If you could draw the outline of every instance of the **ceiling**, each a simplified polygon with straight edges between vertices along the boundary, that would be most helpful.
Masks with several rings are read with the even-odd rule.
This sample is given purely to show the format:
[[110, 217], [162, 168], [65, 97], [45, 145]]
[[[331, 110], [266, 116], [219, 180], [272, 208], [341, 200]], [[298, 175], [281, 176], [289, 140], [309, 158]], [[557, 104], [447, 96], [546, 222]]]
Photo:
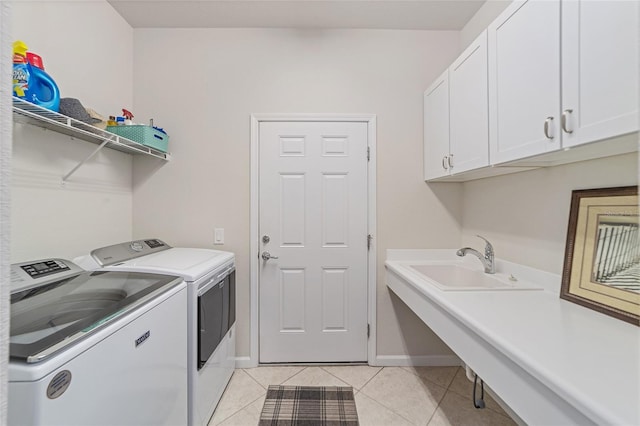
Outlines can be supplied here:
[[486, 0], [255, 0], [251, 1], [243, 0], [108, 0], [117, 12], [134, 28], [158, 27], [163, 28], [323, 28], [442, 30], [460, 30], [478, 10]]

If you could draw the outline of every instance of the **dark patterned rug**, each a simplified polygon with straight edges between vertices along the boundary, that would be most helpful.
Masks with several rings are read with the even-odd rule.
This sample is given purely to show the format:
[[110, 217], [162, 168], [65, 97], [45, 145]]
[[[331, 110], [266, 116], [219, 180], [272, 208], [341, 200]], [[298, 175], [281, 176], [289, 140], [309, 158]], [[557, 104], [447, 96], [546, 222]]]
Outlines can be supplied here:
[[322, 386], [272, 386], [268, 388], [260, 419], [259, 426], [355, 426], [359, 425], [352, 387]]

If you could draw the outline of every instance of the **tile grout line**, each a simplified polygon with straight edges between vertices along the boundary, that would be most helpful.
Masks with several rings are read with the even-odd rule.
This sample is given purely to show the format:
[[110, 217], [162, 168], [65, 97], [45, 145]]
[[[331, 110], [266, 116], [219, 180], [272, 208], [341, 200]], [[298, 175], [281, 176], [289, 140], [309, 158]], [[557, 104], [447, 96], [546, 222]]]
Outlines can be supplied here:
[[227, 417], [215, 426], [220, 426], [225, 422], [230, 419], [237, 414], [244, 410], [257, 401], [264, 396], [261, 396], [252, 401], [244, 407], [237, 411], [231, 415]]
[[[226, 417], [222, 419], [218, 422], [214, 424], [211, 423], [211, 421], [215, 416], [215, 412], [222, 401], [222, 396], [220, 400], [218, 403], [211, 418], [207, 424], [213, 426], [217, 426], [221, 424], [242, 410], [250, 405], [251, 404], [248, 404], [242, 407]], [[234, 374], [239, 371], [245, 374], [255, 381], [244, 369], [234, 369]], [[226, 392], [231, 381], [229, 381], [229, 383], [225, 389], [223, 393], [223, 398], [224, 396], [225, 391]], [[263, 387], [258, 383], [259, 386], [264, 389], [264, 387]], [[256, 401], [254, 399], [254, 401], [252, 403]]]
[[[323, 371], [335, 378], [346, 385], [347, 386], [357, 390], [354, 386], [347, 382], [337, 376], [333, 374], [321, 367], [320, 367]], [[355, 396], [355, 393], [354, 394]]]
[[367, 385], [379, 374], [380, 374], [385, 367], [380, 367], [380, 368], [370, 379], [365, 382], [361, 388], [362, 389]]
[[[323, 371], [344, 383], [348, 386], [352, 387], [352, 389], [355, 389], [359, 391], [359, 389], [349, 383], [336, 375], [327, 370], [326, 370], [324, 366], [320, 366], [320, 370], [321, 368]], [[360, 389], [365, 386], [363, 385]]]
[[[487, 406], [485, 408], [495, 413], [503, 416], [513, 420], [500, 405], [486, 391], [485, 393], [488, 397], [495, 401], [502, 411], [499, 411], [491, 407]], [[466, 395], [460, 392], [458, 392], [452, 389], [449, 389], [455, 380], [455, 374], [454, 376], [454, 380], [452, 380], [447, 389], [447, 392], [451, 392], [458, 396], [466, 399], [470, 395]], [[466, 372], [462, 366], [458, 368], [463, 372], [464, 376], [464, 380], [469, 380], [466, 376]]]
[[[455, 379], [455, 378], [458, 373], [458, 372], [463, 368], [459, 366], [457, 371], [454, 374], [451, 380], [447, 386], [446, 388], [446, 392], [448, 392]], [[453, 391], [451, 391], [455, 393], [457, 392]]]
[[306, 366], [303, 366], [301, 370], [291, 376], [282, 382], [280, 385], [282, 385], [287, 381], [291, 380], [292, 379], [303, 372], [304, 371], [308, 368], [310, 367]]
[[396, 411], [382, 403], [376, 399], [372, 397], [361, 391], [358, 393], [362, 393], [363, 396], [372, 401], [376, 404], [387, 410], [406, 421], [408, 423], [412, 425], [415, 425], [415, 423]]
[[[363, 392], [362, 392], [364, 396], [368, 398], [384, 408], [390, 411], [401, 418], [405, 420], [410, 424], [415, 425], [414, 422], [392, 408], [388, 406], [382, 402]], [[362, 389], [372, 380], [385, 369], [388, 367], [381, 367], [381, 368], [362, 388]], [[401, 367], [396, 367], [410, 374], [414, 374], [405, 370]], [[436, 408], [437, 411], [437, 405]], [[435, 414], [435, 409], [434, 412]], [[432, 415], [433, 417], [433, 412]]]
[[[448, 390], [455, 377], [457, 373], [454, 373], [453, 377], [449, 383], [446, 387], [442, 385], [427, 377], [424, 377], [413, 371], [407, 370], [416, 366], [401, 366], [399, 367], [398, 367], [422, 379], [424, 379], [430, 382], [431, 383], [441, 387], [445, 387], [446, 390]], [[439, 368], [441, 367], [435, 366], [433, 367], [435, 368]], [[447, 366], [443, 366], [443, 368], [447, 368]], [[456, 367], [459, 368], [461, 367]]]
[[439, 399], [437, 404], [433, 412], [425, 424], [425, 426], [428, 426], [431, 421], [437, 412], [439, 408], [444, 400], [446, 396], [449, 391], [449, 388], [453, 382], [453, 378], [454, 380], [456, 373], [457, 375], [457, 370], [451, 381], [445, 389], [444, 393], [443, 393], [441, 398]]
[[[265, 394], [260, 396], [254, 400], [247, 404], [243, 406], [239, 409], [223, 419], [222, 418], [220, 422], [216, 423], [216, 426], [221, 424], [248, 407], [259, 399], [266, 395], [267, 388], [266, 388], [259, 382], [249, 373], [246, 370], [248, 369], [235, 369], [233, 372], [240, 371], [248, 376], [252, 380], [256, 383], [264, 390], [265, 390]], [[285, 381], [290, 379], [305, 370], [308, 367], [304, 367], [298, 372], [285, 380]], [[214, 415], [215, 417], [215, 410]], [[225, 390], [226, 392], [226, 387]], [[224, 391], [223, 394], [224, 396]]]
[[264, 387], [266, 386], [264, 386], [254, 378], [251, 374], [246, 371], [248, 369], [240, 369], [244, 372], [255, 382], [266, 391], [269, 389]]
[[458, 365], [457, 369], [453, 375], [453, 376], [448, 384], [445, 388], [445, 391], [442, 396], [439, 400], [433, 412], [425, 424], [425, 426], [428, 426], [431, 421], [434, 417], [438, 410], [442, 402], [446, 396], [449, 391], [449, 389], [459, 371], [460, 367]]

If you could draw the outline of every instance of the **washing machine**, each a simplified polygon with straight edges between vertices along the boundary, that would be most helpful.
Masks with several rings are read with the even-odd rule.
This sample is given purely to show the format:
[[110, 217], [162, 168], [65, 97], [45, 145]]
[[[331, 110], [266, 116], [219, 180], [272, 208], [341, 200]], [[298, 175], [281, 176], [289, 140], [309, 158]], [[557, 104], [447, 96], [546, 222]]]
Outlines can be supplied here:
[[89, 254], [73, 260], [87, 270], [133, 271], [176, 275], [182, 277], [187, 283], [188, 402], [188, 424], [194, 426], [207, 425], [235, 369], [235, 257], [233, 253], [208, 249], [172, 247], [157, 238], [132, 241], [95, 249]]
[[162, 274], [147, 274], [135, 272], [86, 272], [67, 259], [45, 259], [11, 265], [10, 325], [8, 382], [8, 425], [183, 425], [188, 418], [187, 395], [186, 307], [187, 291], [183, 278]]

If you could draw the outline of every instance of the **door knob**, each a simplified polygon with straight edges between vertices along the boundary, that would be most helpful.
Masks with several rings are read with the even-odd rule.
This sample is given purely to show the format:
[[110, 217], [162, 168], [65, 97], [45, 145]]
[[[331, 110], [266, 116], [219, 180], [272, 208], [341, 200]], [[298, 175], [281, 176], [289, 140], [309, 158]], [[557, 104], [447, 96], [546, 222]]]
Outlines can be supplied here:
[[265, 251], [261, 254], [262, 259], [265, 261], [267, 261], [271, 259], [278, 259], [278, 257], [274, 256], [272, 256], [269, 252]]

